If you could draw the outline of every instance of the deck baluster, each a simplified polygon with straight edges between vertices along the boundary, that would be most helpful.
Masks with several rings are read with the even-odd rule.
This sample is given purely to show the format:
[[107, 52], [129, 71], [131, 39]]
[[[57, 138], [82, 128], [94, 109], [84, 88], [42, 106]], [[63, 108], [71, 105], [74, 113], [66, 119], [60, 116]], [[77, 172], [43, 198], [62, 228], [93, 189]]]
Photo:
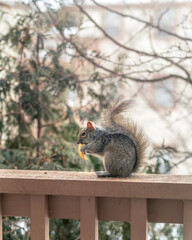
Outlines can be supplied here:
[[80, 214], [81, 230], [81, 235], [80, 239], [83, 240], [98, 240], [98, 218], [97, 203], [97, 199], [94, 197], [81, 197], [80, 204]]
[[31, 239], [34, 240], [49, 240], [49, 226], [48, 207], [48, 201], [47, 196], [43, 195], [31, 195]]
[[147, 238], [147, 199], [142, 199], [134, 198], [132, 199], [131, 200], [131, 240], [146, 240]]
[[185, 200], [184, 203], [184, 208], [183, 225], [184, 223], [183, 228], [183, 232], [184, 238], [182, 239], [187, 240], [191, 240], [192, 238], [192, 200]]

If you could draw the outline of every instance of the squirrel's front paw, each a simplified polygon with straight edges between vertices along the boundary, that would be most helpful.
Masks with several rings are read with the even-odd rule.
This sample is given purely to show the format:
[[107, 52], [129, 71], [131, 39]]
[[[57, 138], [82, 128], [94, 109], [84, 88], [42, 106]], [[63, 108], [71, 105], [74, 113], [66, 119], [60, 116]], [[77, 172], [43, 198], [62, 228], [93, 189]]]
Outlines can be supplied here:
[[81, 152], [84, 154], [92, 154], [92, 150], [91, 152], [88, 148], [87, 150], [87, 146], [85, 145], [81, 147]]
[[85, 145], [80, 148], [82, 149], [80, 149], [83, 154], [87, 153], [86, 152], [86, 145]]

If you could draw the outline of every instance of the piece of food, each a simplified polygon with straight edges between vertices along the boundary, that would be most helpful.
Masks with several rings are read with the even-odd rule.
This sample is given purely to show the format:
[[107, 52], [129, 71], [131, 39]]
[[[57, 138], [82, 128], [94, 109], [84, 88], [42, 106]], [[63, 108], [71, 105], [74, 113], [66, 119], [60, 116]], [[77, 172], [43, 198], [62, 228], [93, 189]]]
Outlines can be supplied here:
[[81, 148], [83, 145], [84, 144], [79, 144], [78, 149], [79, 154], [82, 159], [84, 160], [88, 160], [85, 155], [85, 154], [81, 152]]

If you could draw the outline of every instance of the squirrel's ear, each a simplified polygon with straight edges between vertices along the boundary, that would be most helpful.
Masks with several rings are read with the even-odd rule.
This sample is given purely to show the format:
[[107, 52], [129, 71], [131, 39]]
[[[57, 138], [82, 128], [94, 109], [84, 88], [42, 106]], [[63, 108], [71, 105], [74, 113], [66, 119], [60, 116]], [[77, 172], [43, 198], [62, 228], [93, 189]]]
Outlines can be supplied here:
[[88, 131], [92, 131], [96, 128], [95, 127], [93, 123], [94, 122], [88, 121], [87, 123], [87, 127]]

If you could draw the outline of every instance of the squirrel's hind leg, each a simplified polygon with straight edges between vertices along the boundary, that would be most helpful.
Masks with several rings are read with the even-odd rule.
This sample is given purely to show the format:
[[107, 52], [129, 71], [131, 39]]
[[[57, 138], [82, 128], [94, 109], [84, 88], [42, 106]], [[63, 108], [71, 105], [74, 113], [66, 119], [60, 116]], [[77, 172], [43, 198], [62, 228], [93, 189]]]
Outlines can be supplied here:
[[117, 177], [117, 175], [112, 174], [106, 171], [100, 171], [96, 172], [96, 173], [98, 177], [104, 177], [102, 178], [107, 177]]

